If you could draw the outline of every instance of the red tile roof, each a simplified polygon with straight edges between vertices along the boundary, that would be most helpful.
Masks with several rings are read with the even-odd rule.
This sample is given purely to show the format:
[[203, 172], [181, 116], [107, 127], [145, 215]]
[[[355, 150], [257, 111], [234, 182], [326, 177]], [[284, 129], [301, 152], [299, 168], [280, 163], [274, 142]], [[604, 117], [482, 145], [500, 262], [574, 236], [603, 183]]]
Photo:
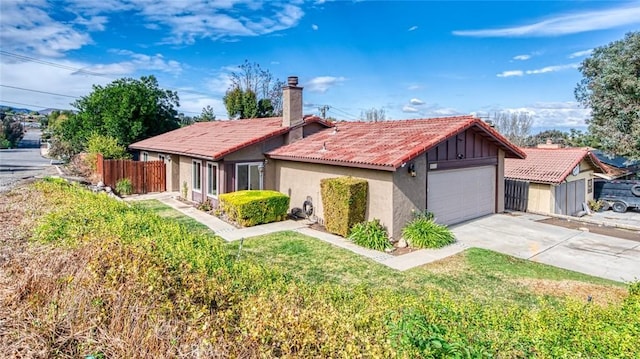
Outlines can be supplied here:
[[478, 127], [495, 140], [500, 147], [504, 148], [509, 157], [524, 157], [524, 153], [483, 121], [472, 116], [461, 116], [441, 118], [374, 122], [340, 122], [335, 124], [337, 132], [332, 129], [326, 129], [289, 145], [278, 148], [268, 153], [271, 158], [305, 162], [326, 163], [352, 167], [374, 168], [394, 171], [404, 163], [427, 151], [446, 139], [471, 127]]
[[[277, 117], [267, 118], [201, 122], [134, 143], [128, 146], [132, 149], [190, 155], [190, 156], [217, 159], [248, 146], [288, 132], [289, 128], [282, 127], [282, 117]], [[316, 117], [305, 118], [305, 123], [323, 121]]]
[[542, 183], [558, 184], [565, 180], [576, 166], [584, 159], [588, 161], [595, 167], [604, 172], [602, 165], [595, 155], [591, 154], [588, 148], [562, 148], [554, 149], [532, 148], [525, 148], [521, 149], [526, 153], [526, 159], [505, 159], [505, 177], [509, 178], [525, 180]]

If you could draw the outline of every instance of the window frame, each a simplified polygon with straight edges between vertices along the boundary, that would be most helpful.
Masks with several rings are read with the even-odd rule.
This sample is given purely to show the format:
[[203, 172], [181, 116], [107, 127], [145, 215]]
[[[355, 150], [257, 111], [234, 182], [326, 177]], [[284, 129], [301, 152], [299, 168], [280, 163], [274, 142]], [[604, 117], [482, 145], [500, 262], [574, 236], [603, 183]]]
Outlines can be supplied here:
[[158, 156], [158, 160], [164, 162], [162, 163], [166, 163], [166, 156], [163, 154], [159, 154]]
[[149, 160], [149, 153], [147, 151], [143, 151], [142, 154], [142, 161], [144, 162], [148, 162]]
[[247, 179], [249, 186], [251, 182], [251, 178], [250, 176], [251, 172], [249, 167], [254, 165], [258, 167], [259, 181], [259, 188], [255, 189], [247, 188], [250, 190], [264, 190], [264, 185], [263, 181], [264, 177], [263, 174], [260, 170], [260, 166], [263, 166], [263, 162], [242, 162], [235, 164], [235, 180], [234, 187], [235, 191], [239, 191], [238, 184], [239, 177], [238, 174], [238, 170], [239, 166], [243, 166], [245, 165], [249, 166], [248, 169]]
[[[202, 191], [202, 161], [198, 160], [192, 160], [192, 191], [194, 192], [201, 193]], [[196, 177], [196, 167], [198, 170], [198, 174]], [[196, 184], [198, 185], [197, 187]]]
[[[218, 163], [206, 161], [206, 182], [206, 194], [208, 197], [217, 198], [219, 194], [219, 168]], [[209, 185], [211, 178], [209, 170], [209, 166], [213, 166], [215, 173], [215, 194], [210, 193], [209, 190], [210, 186]]]

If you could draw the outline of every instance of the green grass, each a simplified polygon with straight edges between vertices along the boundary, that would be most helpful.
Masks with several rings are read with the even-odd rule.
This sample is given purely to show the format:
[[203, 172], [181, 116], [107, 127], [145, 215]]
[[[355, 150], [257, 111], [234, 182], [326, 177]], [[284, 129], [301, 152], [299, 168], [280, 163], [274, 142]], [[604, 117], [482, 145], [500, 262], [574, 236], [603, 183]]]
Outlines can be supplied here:
[[[244, 240], [241, 256], [243, 260], [252, 262], [265, 266], [276, 266], [287, 275], [312, 284], [329, 283], [350, 286], [365, 286], [395, 290], [412, 295], [418, 294], [430, 288], [442, 289], [454, 295], [473, 296], [481, 300], [493, 301], [501, 300], [526, 304], [535, 302], [539, 296], [524, 285], [516, 282], [522, 278], [558, 281], [568, 280], [607, 286], [624, 287], [624, 284], [576, 272], [512, 257], [488, 250], [473, 248], [435, 263], [429, 264], [402, 272], [398, 271], [344, 249], [335, 247], [323, 241], [294, 232], [280, 232]], [[141, 201], [139, 205], [162, 216], [176, 220], [195, 230], [208, 230], [196, 221], [165, 205], [158, 201]], [[239, 247], [239, 241], [225, 244], [230, 256], [236, 257]]]
[[211, 229], [192, 218], [187, 216], [167, 205], [157, 200], [145, 200], [141, 201], [130, 202], [135, 207], [149, 210], [159, 215], [159, 216], [171, 219], [187, 227], [191, 231], [196, 231], [204, 233], [212, 233]]

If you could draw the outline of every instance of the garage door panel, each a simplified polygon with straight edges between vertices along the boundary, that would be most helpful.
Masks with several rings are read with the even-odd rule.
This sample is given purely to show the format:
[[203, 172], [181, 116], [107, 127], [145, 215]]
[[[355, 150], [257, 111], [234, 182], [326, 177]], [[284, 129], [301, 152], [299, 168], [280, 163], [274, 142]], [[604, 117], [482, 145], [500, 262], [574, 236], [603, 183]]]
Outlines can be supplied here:
[[496, 166], [485, 166], [471, 168], [429, 172], [428, 179], [428, 193], [427, 204], [428, 210], [432, 211], [439, 223], [453, 224], [495, 212], [495, 200]]

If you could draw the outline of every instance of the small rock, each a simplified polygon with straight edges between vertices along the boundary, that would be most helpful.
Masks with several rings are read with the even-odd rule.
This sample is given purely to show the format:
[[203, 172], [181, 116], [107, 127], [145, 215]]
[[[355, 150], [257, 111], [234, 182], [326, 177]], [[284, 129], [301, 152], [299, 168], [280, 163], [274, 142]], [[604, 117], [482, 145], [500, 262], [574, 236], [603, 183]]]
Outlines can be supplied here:
[[385, 251], [387, 253], [391, 253], [396, 250], [395, 249], [394, 247], [393, 247], [389, 247], [391, 248], [385, 248], [384, 252]]
[[110, 193], [112, 192], [112, 188], [108, 186], [104, 188], [104, 191], [108, 192], [106, 193]]
[[589, 228], [583, 227], [579, 227], [581, 228], [577, 228], [581, 231], [586, 232], [590, 232]]
[[397, 247], [400, 248], [406, 248], [408, 246], [407, 241], [403, 238], [401, 238], [397, 243]]
[[96, 187], [101, 188], [105, 187], [105, 184], [101, 181], [99, 181], [96, 186]]

